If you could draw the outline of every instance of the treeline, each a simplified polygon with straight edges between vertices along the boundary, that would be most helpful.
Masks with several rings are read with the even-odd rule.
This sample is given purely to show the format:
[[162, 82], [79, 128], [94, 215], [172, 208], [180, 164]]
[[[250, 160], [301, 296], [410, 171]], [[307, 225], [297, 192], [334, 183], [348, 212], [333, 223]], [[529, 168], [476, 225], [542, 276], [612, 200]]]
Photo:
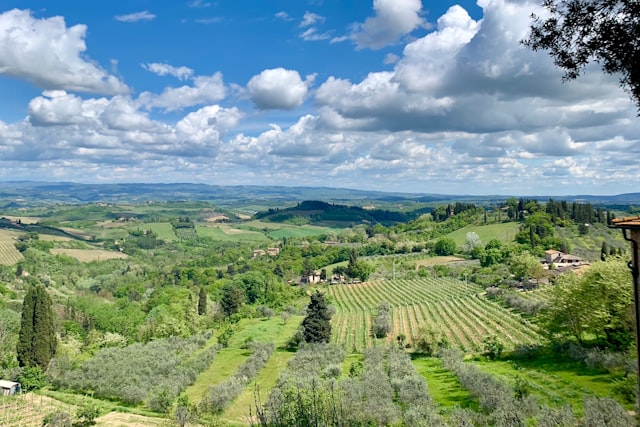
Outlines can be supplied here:
[[416, 217], [420, 212], [412, 212], [408, 213], [376, 209], [366, 209], [356, 206], [351, 206], [336, 204], [332, 204], [320, 201], [304, 201], [295, 206], [284, 209], [274, 208], [255, 214], [255, 219], [266, 219], [276, 222], [284, 222], [292, 219], [296, 217], [302, 217], [314, 222], [325, 221], [334, 221], [352, 223], [364, 222], [375, 223], [397, 223], [406, 222]]
[[542, 204], [537, 200], [521, 198], [517, 200], [514, 198], [510, 198], [499, 207], [506, 211], [508, 220], [524, 220], [527, 215], [537, 212], [544, 212], [548, 214], [551, 220], [554, 225], [567, 225], [569, 221], [578, 224], [592, 224], [596, 223], [609, 224], [615, 216], [612, 212], [601, 207], [594, 207], [591, 203], [571, 202], [564, 200], [558, 201], [550, 198], [546, 203]]

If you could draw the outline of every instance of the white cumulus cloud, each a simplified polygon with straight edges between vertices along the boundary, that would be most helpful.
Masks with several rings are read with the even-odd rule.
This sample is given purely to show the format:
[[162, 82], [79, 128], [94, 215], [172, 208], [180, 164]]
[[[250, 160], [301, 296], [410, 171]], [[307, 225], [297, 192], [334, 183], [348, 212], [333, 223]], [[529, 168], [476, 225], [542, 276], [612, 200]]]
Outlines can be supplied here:
[[357, 24], [354, 32], [351, 36], [356, 43], [358, 48], [379, 49], [397, 42], [403, 36], [411, 32], [426, 23], [420, 15], [422, 8], [421, 0], [374, 0], [373, 6], [375, 15], [366, 19], [364, 23]]
[[283, 68], [265, 70], [251, 78], [247, 85], [247, 89], [251, 99], [258, 109], [279, 109], [288, 110], [293, 109], [299, 106], [303, 103], [308, 91], [308, 87], [312, 84], [315, 76], [308, 76], [304, 82], [296, 70], [287, 70]]
[[85, 57], [86, 46], [85, 41], [87, 27], [83, 25], [66, 26], [64, 18], [60, 16], [42, 19], [37, 19], [32, 16], [30, 11], [14, 9], [0, 14], [0, 74], [29, 81], [36, 86], [45, 89], [56, 89], [105, 94], [117, 94], [126, 93], [130, 90], [124, 83]]
[[193, 86], [169, 87], [165, 88], [160, 95], [148, 92], [141, 93], [138, 99], [139, 103], [147, 108], [160, 108], [169, 111], [173, 111], [188, 107], [207, 104], [219, 101], [225, 98], [226, 94], [226, 88], [223, 81], [223, 76], [219, 71], [210, 76], [199, 76], [193, 77]]

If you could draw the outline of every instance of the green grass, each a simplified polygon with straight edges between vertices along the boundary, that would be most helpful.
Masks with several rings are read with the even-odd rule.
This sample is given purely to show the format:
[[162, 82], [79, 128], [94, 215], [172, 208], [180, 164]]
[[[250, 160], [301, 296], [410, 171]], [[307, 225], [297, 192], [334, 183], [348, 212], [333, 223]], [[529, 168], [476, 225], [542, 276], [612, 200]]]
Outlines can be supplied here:
[[285, 325], [281, 317], [275, 316], [269, 319], [243, 319], [238, 323], [237, 329], [229, 342], [229, 347], [220, 350], [209, 367], [199, 375], [194, 383], [184, 392], [192, 403], [198, 403], [212, 385], [218, 384], [231, 377], [250, 355], [252, 351], [242, 348], [248, 338], [261, 342], [274, 342], [277, 347], [283, 347], [295, 332], [304, 316], [291, 316]]
[[196, 224], [196, 230], [199, 237], [208, 237], [214, 240], [225, 241], [261, 242], [270, 240], [262, 233], [248, 230], [242, 230], [223, 225], [207, 226]]
[[132, 228], [143, 230], [151, 230], [158, 235], [159, 239], [170, 241], [177, 241], [178, 239], [173, 230], [171, 224], [167, 222], [168, 223], [151, 223], [137, 224]]
[[484, 225], [469, 225], [446, 235], [446, 237], [452, 238], [458, 246], [463, 246], [466, 241], [466, 234], [469, 232], [474, 232], [478, 234], [484, 246], [489, 240], [497, 239], [504, 243], [512, 242], [519, 229], [520, 224], [516, 222], [510, 222], [508, 223], [503, 223]]
[[273, 342], [277, 348], [284, 347], [289, 339], [293, 336], [302, 320], [304, 316], [291, 316], [285, 324], [280, 316], [275, 316], [269, 319], [242, 319], [238, 325], [238, 329], [229, 341], [229, 347], [242, 347], [247, 339], [251, 338], [256, 341], [261, 342]]
[[[549, 358], [542, 357], [529, 361], [510, 361], [506, 360], [496, 361], [476, 361], [472, 362], [481, 370], [503, 378], [507, 382], [513, 385], [517, 376], [529, 382], [530, 388], [530, 393], [538, 398], [541, 403], [555, 406], [570, 405], [577, 416], [582, 416], [584, 398], [588, 396], [596, 396], [617, 398], [614, 392], [614, 388], [616, 377], [605, 371], [589, 368], [576, 362], [569, 361], [565, 362]], [[633, 404], [624, 404], [620, 402], [627, 409], [633, 409]]]
[[195, 383], [188, 387], [185, 392], [190, 402], [198, 404], [205, 395], [211, 386], [222, 383], [223, 381], [232, 376], [237, 369], [242, 365], [251, 354], [251, 350], [236, 348], [223, 348], [216, 355], [212, 364], [198, 376]]
[[463, 408], [468, 408], [479, 412], [479, 403], [459, 382], [455, 374], [443, 367], [441, 361], [436, 358], [419, 357], [412, 360], [412, 362], [418, 372], [426, 379], [430, 394], [438, 405], [443, 408], [452, 408], [457, 406]]
[[328, 227], [309, 225], [298, 226], [284, 223], [278, 223], [255, 220], [238, 225], [238, 228], [243, 229], [256, 231], [264, 233], [270, 238], [276, 240], [284, 238], [295, 238], [331, 234], [336, 234], [341, 230]]
[[262, 403], [265, 403], [271, 391], [275, 385], [281, 373], [286, 367], [289, 360], [293, 357], [295, 353], [284, 351], [275, 351], [254, 382], [248, 387], [241, 394], [227, 409], [224, 413], [223, 417], [233, 423], [239, 425], [247, 425], [251, 407], [255, 414], [255, 398], [254, 393], [257, 386]]

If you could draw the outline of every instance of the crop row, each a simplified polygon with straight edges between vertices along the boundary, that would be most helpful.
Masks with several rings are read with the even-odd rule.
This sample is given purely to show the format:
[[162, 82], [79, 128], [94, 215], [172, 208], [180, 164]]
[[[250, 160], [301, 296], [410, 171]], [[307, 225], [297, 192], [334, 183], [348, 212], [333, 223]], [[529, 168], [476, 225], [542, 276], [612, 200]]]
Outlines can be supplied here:
[[12, 265], [20, 261], [23, 257], [21, 253], [15, 248], [13, 241], [0, 241], [0, 265]]
[[464, 297], [473, 292], [471, 288], [463, 282], [457, 280], [445, 278], [422, 278], [410, 280], [401, 280], [375, 281], [365, 283], [331, 287], [328, 292], [334, 297], [336, 305], [344, 311], [360, 310], [366, 308], [373, 309], [382, 301], [386, 301], [393, 305], [402, 305], [411, 303], [434, 302]]
[[462, 282], [449, 279], [431, 279], [387, 281], [333, 286], [329, 291], [337, 308], [337, 312], [332, 321], [333, 328], [332, 341], [344, 345], [349, 352], [360, 352], [374, 344], [376, 340], [371, 333], [371, 326], [375, 321], [377, 303], [387, 300], [391, 305], [393, 331], [387, 339], [390, 341], [403, 334], [410, 345], [422, 325], [427, 324], [434, 328], [443, 332], [452, 346], [460, 348], [465, 351], [480, 351], [483, 339], [492, 335], [497, 335], [509, 349], [519, 344], [528, 344], [539, 342], [541, 338], [536, 327], [519, 315], [486, 298], [475, 293]]

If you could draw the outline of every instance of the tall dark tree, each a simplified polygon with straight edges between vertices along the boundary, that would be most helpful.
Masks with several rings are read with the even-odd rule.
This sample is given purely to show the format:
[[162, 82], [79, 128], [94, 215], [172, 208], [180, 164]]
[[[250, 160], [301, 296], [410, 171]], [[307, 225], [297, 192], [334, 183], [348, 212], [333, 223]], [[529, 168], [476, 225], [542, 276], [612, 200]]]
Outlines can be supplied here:
[[54, 314], [52, 308], [52, 301], [43, 285], [38, 284], [29, 287], [23, 302], [21, 322], [17, 346], [17, 356], [20, 366], [39, 367], [46, 371], [50, 361], [56, 353], [57, 343]]
[[223, 310], [226, 316], [230, 316], [238, 312], [244, 301], [244, 295], [243, 291], [239, 288], [233, 285], [226, 285], [223, 289], [223, 295], [220, 303]]
[[601, 256], [600, 254], [601, 261], [606, 261], [606, 260], [610, 253], [610, 251], [606, 241], [604, 241], [602, 242], [601, 251]]
[[640, 33], [640, 3], [636, 0], [544, 0], [543, 7], [548, 11], [544, 18], [532, 14], [533, 21], [529, 38], [522, 42], [533, 50], [548, 50], [556, 65], [565, 71], [564, 80], [576, 79], [590, 62], [600, 63], [605, 73], [618, 75], [621, 87], [629, 93], [636, 105], [640, 110]]
[[207, 310], [207, 294], [204, 288], [202, 287], [201, 287], [199, 292], [198, 307], [198, 315], [202, 315], [206, 314]]
[[329, 342], [331, 334], [331, 314], [329, 310], [327, 301], [323, 293], [316, 291], [310, 298], [310, 303], [307, 308], [307, 314], [302, 323], [303, 331], [303, 335], [305, 342], [316, 343], [325, 343]]

